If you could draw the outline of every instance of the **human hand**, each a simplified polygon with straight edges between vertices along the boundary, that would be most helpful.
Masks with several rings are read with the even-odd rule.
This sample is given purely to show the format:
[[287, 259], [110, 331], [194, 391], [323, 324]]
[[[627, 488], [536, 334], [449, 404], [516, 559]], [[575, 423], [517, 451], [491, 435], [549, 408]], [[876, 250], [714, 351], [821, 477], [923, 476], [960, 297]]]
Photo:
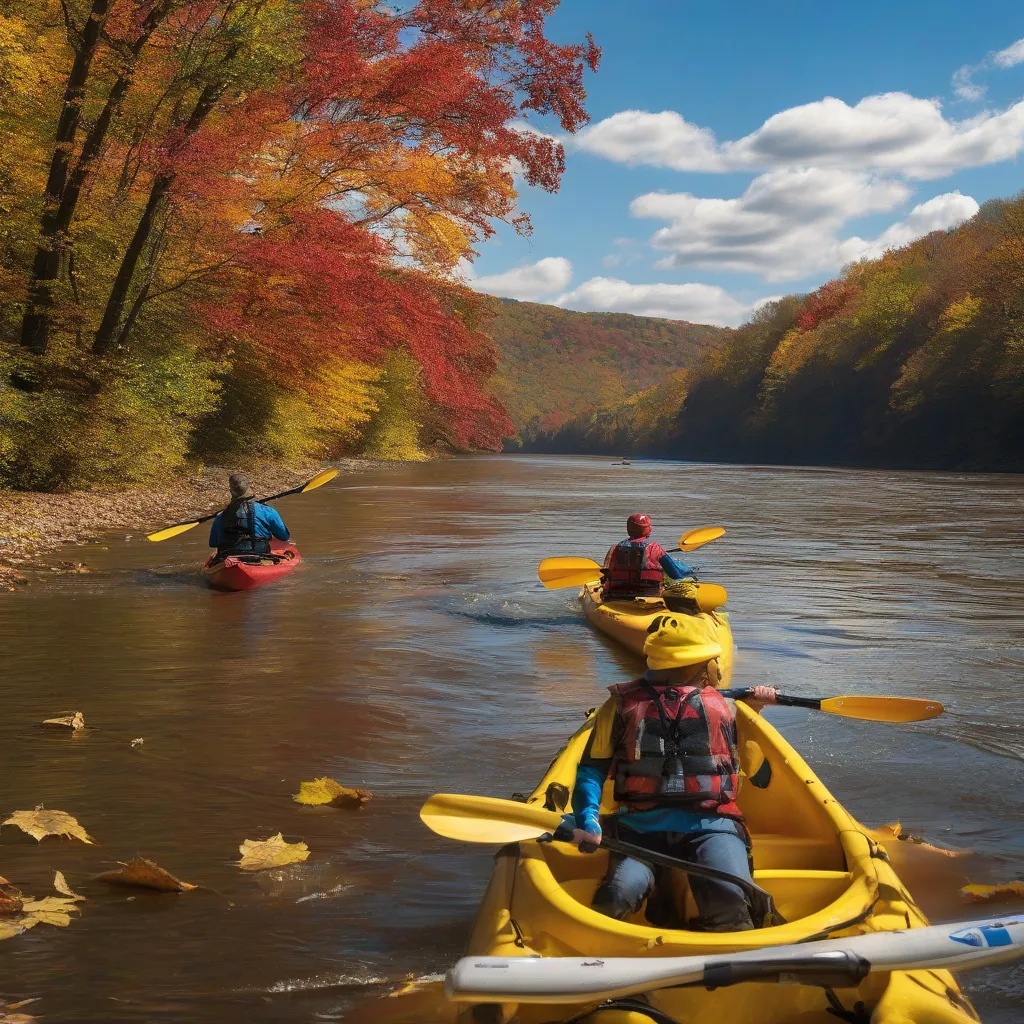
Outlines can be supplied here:
[[573, 832], [572, 842], [582, 853], [593, 853], [602, 843], [602, 831], [598, 817], [591, 815], [586, 815], [578, 823]]
[[751, 693], [753, 700], [761, 704], [775, 704], [777, 698], [778, 692], [777, 688], [764, 685], [754, 686]]

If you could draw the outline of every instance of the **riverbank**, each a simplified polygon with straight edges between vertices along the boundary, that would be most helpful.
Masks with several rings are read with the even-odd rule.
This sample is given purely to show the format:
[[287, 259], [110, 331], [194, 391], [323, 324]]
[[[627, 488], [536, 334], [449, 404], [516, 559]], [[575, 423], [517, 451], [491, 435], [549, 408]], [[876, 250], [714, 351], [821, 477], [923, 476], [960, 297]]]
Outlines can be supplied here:
[[[49, 574], [88, 573], [87, 545], [109, 531], [148, 532], [177, 521], [214, 512], [226, 503], [227, 477], [236, 468], [206, 467], [188, 476], [176, 478], [165, 486], [141, 485], [118, 489], [101, 489], [63, 493], [0, 491], [0, 588], [10, 589], [45, 580]], [[324, 468], [324, 463], [297, 467], [263, 464], [246, 467], [258, 495], [271, 494], [296, 486]], [[346, 473], [359, 473], [380, 463], [370, 459], [345, 459], [328, 464]], [[56, 553], [68, 543], [83, 547], [82, 558], [68, 556], [67, 551]]]

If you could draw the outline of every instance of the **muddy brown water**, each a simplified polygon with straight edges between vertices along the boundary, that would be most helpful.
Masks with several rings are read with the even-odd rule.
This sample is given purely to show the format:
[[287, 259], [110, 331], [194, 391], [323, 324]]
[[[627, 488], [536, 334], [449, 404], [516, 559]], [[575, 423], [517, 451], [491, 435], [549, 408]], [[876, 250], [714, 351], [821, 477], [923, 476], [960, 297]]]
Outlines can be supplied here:
[[[547, 592], [534, 580], [536, 562], [555, 553], [601, 556], [632, 510], [649, 510], [664, 546], [688, 526], [721, 522], [729, 535], [691, 556], [705, 577], [728, 586], [738, 653], [736, 684], [771, 683], [797, 694], [889, 693], [942, 699], [948, 710], [941, 719], [911, 727], [861, 723], [787, 708], [767, 712], [850, 810], [869, 825], [893, 821], [940, 844], [972, 847], [992, 858], [994, 874], [1024, 876], [1024, 477], [714, 466], [647, 462], [613, 467], [610, 459], [494, 457], [386, 469], [348, 477], [280, 505], [306, 560], [291, 577], [262, 591], [228, 596], [206, 590], [197, 569], [206, 547], [201, 529], [158, 546], [118, 534], [72, 554], [94, 567], [91, 575], [57, 577], [0, 600], [0, 811], [50, 807], [76, 815], [97, 844], [28, 840], [9, 827], [0, 831], [0, 874], [42, 897], [58, 868], [89, 900], [68, 929], [40, 927], [0, 944], [0, 998], [38, 998], [29, 1008], [46, 1022], [345, 1021], [402, 977], [441, 973], [459, 954], [488, 875], [491, 850], [462, 847], [429, 834], [416, 817], [422, 799], [442, 789], [506, 796], [533, 788], [559, 744], [610, 683], [629, 676], [638, 663], [586, 627], [569, 592]], [[962, 975], [987, 1024], [1024, 1020], [1024, 969], [1011, 965]], [[179, 897], [111, 889], [89, 878], [138, 852], [205, 889]], [[254, 875], [236, 869], [239, 842], [280, 832], [312, 850], [307, 864]], [[290, 801], [300, 781], [326, 775], [374, 791], [375, 800], [362, 812], [302, 807]], [[42, 729], [36, 721], [81, 710], [90, 728], [78, 736]]]

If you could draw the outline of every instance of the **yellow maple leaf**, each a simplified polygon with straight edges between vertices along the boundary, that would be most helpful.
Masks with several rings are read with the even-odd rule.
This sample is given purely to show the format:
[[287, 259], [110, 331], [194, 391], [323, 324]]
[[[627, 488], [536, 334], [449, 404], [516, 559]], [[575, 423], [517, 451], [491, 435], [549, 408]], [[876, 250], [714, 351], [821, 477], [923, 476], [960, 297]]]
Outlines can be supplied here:
[[81, 730], [85, 728], [84, 718], [82, 712], [76, 712], [72, 715], [44, 720], [42, 724], [47, 725], [63, 727], [68, 727], [75, 731]]
[[54, 810], [37, 809], [33, 811], [16, 811], [1, 825], [14, 825], [38, 840], [50, 835], [63, 836], [77, 839], [91, 845], [92, 840], [74, 817], [62, 811]]
[[303, 842], [290, 844], [285, 841], [282, 834], [279, 833], [269, 839], [262, 841], [246, 840], [238, 847], [242, 857], [238, 865], [242, 870], [255, 871], [284, 866], [293, 863], [304, 861], [309, 857], [308, 846]]
[[77, 902], [78, 897], [71, 899], [56, 897], [47, 897], [41, 900], [31, 900], [26, 902], [23, 907], [25, 917], [34, 919], [36, 923], [41, 923], [59, 927], [67, 927], [70, 923], [70, 913], [78, 911]]
[[198, 886], [181, 881], [151, 860], [137, 855], [130, 862], [119, 862], [120, 868], [97, 875], [95, 879], [115, 885], [147, 888], [163, 892], [183, 892], [195, 890]]
[[86, 898], [72, 891], [68, 885], [62, 872], [56, 870], [54, 881], [54, 887], [56, 891], [64, 896], [76, 901], [84, 900]]
[[301, 782], [299, 793], [292, 796], [295, 802], [306, 805], [331, 805], [361, 808], [373, 797], [369, 791], [357, 788], [348, 788], [327, 777], [322, 777], [309, 782]]
[[982, 901], [1000, 897], [1024, 897], [1024, 881], [1011, 881], [1011, 882], [992, 885], [970, 884], [961, 888], [960, 893], [976, 901]]

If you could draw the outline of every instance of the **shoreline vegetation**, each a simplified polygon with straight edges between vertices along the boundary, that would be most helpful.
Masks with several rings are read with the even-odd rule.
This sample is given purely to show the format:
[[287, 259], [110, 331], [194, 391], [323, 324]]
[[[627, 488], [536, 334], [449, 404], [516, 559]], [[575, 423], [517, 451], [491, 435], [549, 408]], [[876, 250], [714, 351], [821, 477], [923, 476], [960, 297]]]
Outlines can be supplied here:
[[[143, 533], [219, 510], [227, 504], [227, 475], [243, 467], [203, 467], [159, 485], [146, 485], [55, 493], [49, 492], [0, 491], [0, 589], [14, 590], [21, 586], [45, 581], [50, 575], [88, 573], [87, 555], [94, 542], [126, 530], [130, 539], [144, 541]], [[379, 466], [400, 464], [394, 460], [344, 459], [328, 463], [295, 467], [276, 464], [258, 464], [245, 467], [259, 495], [272, 494], [304, 482], [329, 465], [353, 476]], [[77, 545], [77, 552], [63, 551], [60, 558], [54, 554], [69, 545]], [[208, 524], [201, 524], [196, 530], [208, 529]]]
[[765, 304], [691, 368], [665, 375], [658, 384], [619, 403], [588, 409], [571, 420], [528, 439], [523, 449], [535, 453], [645, 456], [697, 461], [768, 465], [829, 465], [868, 468], [1008, 472], [1024, 472], [1024, 195], [987, 201], [972, 219], [949, 231], [936, 231], [876, 259], [859, 261], [809, 295], [791, 295]]

